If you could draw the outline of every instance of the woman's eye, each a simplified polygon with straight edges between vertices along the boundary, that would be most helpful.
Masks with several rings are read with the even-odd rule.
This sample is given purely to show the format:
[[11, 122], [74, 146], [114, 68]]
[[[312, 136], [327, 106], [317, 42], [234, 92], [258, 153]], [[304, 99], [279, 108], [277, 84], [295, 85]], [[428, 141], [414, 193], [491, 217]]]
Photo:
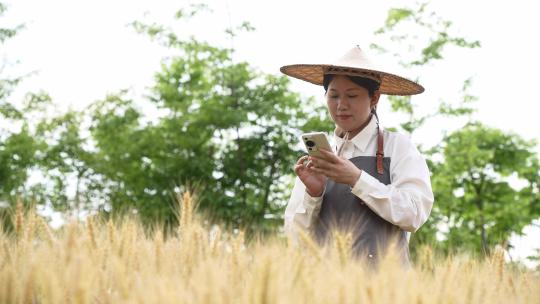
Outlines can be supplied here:
[[355, 98], [359, 95], [348, 95], [348, 98]]
[[336, 95], [332, 96], [329, 97], [333, 99], [338, 98], [338, 96]]

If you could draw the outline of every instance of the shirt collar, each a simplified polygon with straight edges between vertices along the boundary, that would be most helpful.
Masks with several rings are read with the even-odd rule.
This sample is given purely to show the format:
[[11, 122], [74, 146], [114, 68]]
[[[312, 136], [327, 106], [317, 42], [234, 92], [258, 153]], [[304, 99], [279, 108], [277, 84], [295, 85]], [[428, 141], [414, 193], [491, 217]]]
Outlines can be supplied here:
[[[348, 140], [354, 144], [357, 148], [363, 152], [365, 152], [368, 144], [370, 140], [376, 132], [377, 126], [377, 122], [373, 115], [371, 115], [370, 122], [356, 135]], [[338, 148], [343, 144], [343, 138], [339, 137], [336, 132], [337, 128], [334, 131], [334, 140]]]

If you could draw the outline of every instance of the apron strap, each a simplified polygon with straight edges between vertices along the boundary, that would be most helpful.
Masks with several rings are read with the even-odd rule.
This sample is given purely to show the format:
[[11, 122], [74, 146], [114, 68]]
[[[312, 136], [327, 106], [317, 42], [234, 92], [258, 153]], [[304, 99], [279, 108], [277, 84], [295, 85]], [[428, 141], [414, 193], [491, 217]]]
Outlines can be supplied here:
[[378, 131], [377, 138], [377, 151], [376, 156], [377, 168], [377, 172], [382, 175], [384, 173], [383, 164], [384, 151], [383, 148], [383, 135], [378, 126], [377, 129], [377, 133]]

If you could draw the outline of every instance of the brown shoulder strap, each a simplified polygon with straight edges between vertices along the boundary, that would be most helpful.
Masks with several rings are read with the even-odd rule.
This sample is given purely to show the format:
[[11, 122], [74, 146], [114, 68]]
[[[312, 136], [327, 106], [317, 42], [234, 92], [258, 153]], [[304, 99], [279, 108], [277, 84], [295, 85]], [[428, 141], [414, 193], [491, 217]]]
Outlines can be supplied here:
[[377, 129], [378, 133], [377, 144], [377, 151], [376, 155], [377, 167], [377, 172], [382, 175], [384, 173], [383, 164], [384, 151], [383, 148], [383, 136], [382, 132], [378, 127]]

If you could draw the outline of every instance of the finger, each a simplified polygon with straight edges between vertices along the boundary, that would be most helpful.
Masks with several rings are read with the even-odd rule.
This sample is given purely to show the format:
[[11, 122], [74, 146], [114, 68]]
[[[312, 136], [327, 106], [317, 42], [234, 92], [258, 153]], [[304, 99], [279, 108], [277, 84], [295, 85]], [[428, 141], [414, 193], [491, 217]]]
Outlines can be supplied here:
[[315, 167], [328, 170], [332, 170], [335, 169], [335, 164], [323, 159], [314, 159], [313, 162]]
[[316, 157], [320, 159], [329, 159], [328, 155], [327, 157], [327, 151], [329, 150], [319, 149], [318, 152], [319, 152]]
[[297, 162], [297, 164], [302, 164], [309, 156], [310, 155], [305, 155], [301, 157], [300, 157]]
[[315, 167], [314, 167], [310, 169], [317, 173], [324, 175], [330, 178], [332, 176], [332, 172], [331, 170]]
[[338, 156], [333, 152], [328, 150], [322, 149], [320, 149], [322, 155], [324, 155], [324, 158], [329, 161], [333, 163], [337, 163], [341, 160], [339, 156]]
[[305, 155], [300, 158], [299, 159], [296, 164], [297, 165], [303, 165], [305, 161], [309, 156], [310, 155]]
[[330, 162], [334, 162], [334, 160], [335, 154], [332, 152], [327, 150], [321, 149], [320, 150], [320, 158], [326, 160]]
[[299, 164], [294, 166], [294, 172], [297, 174], [295, 175], [300, 175], [306, 168], [307, 167], [303, 164]]

